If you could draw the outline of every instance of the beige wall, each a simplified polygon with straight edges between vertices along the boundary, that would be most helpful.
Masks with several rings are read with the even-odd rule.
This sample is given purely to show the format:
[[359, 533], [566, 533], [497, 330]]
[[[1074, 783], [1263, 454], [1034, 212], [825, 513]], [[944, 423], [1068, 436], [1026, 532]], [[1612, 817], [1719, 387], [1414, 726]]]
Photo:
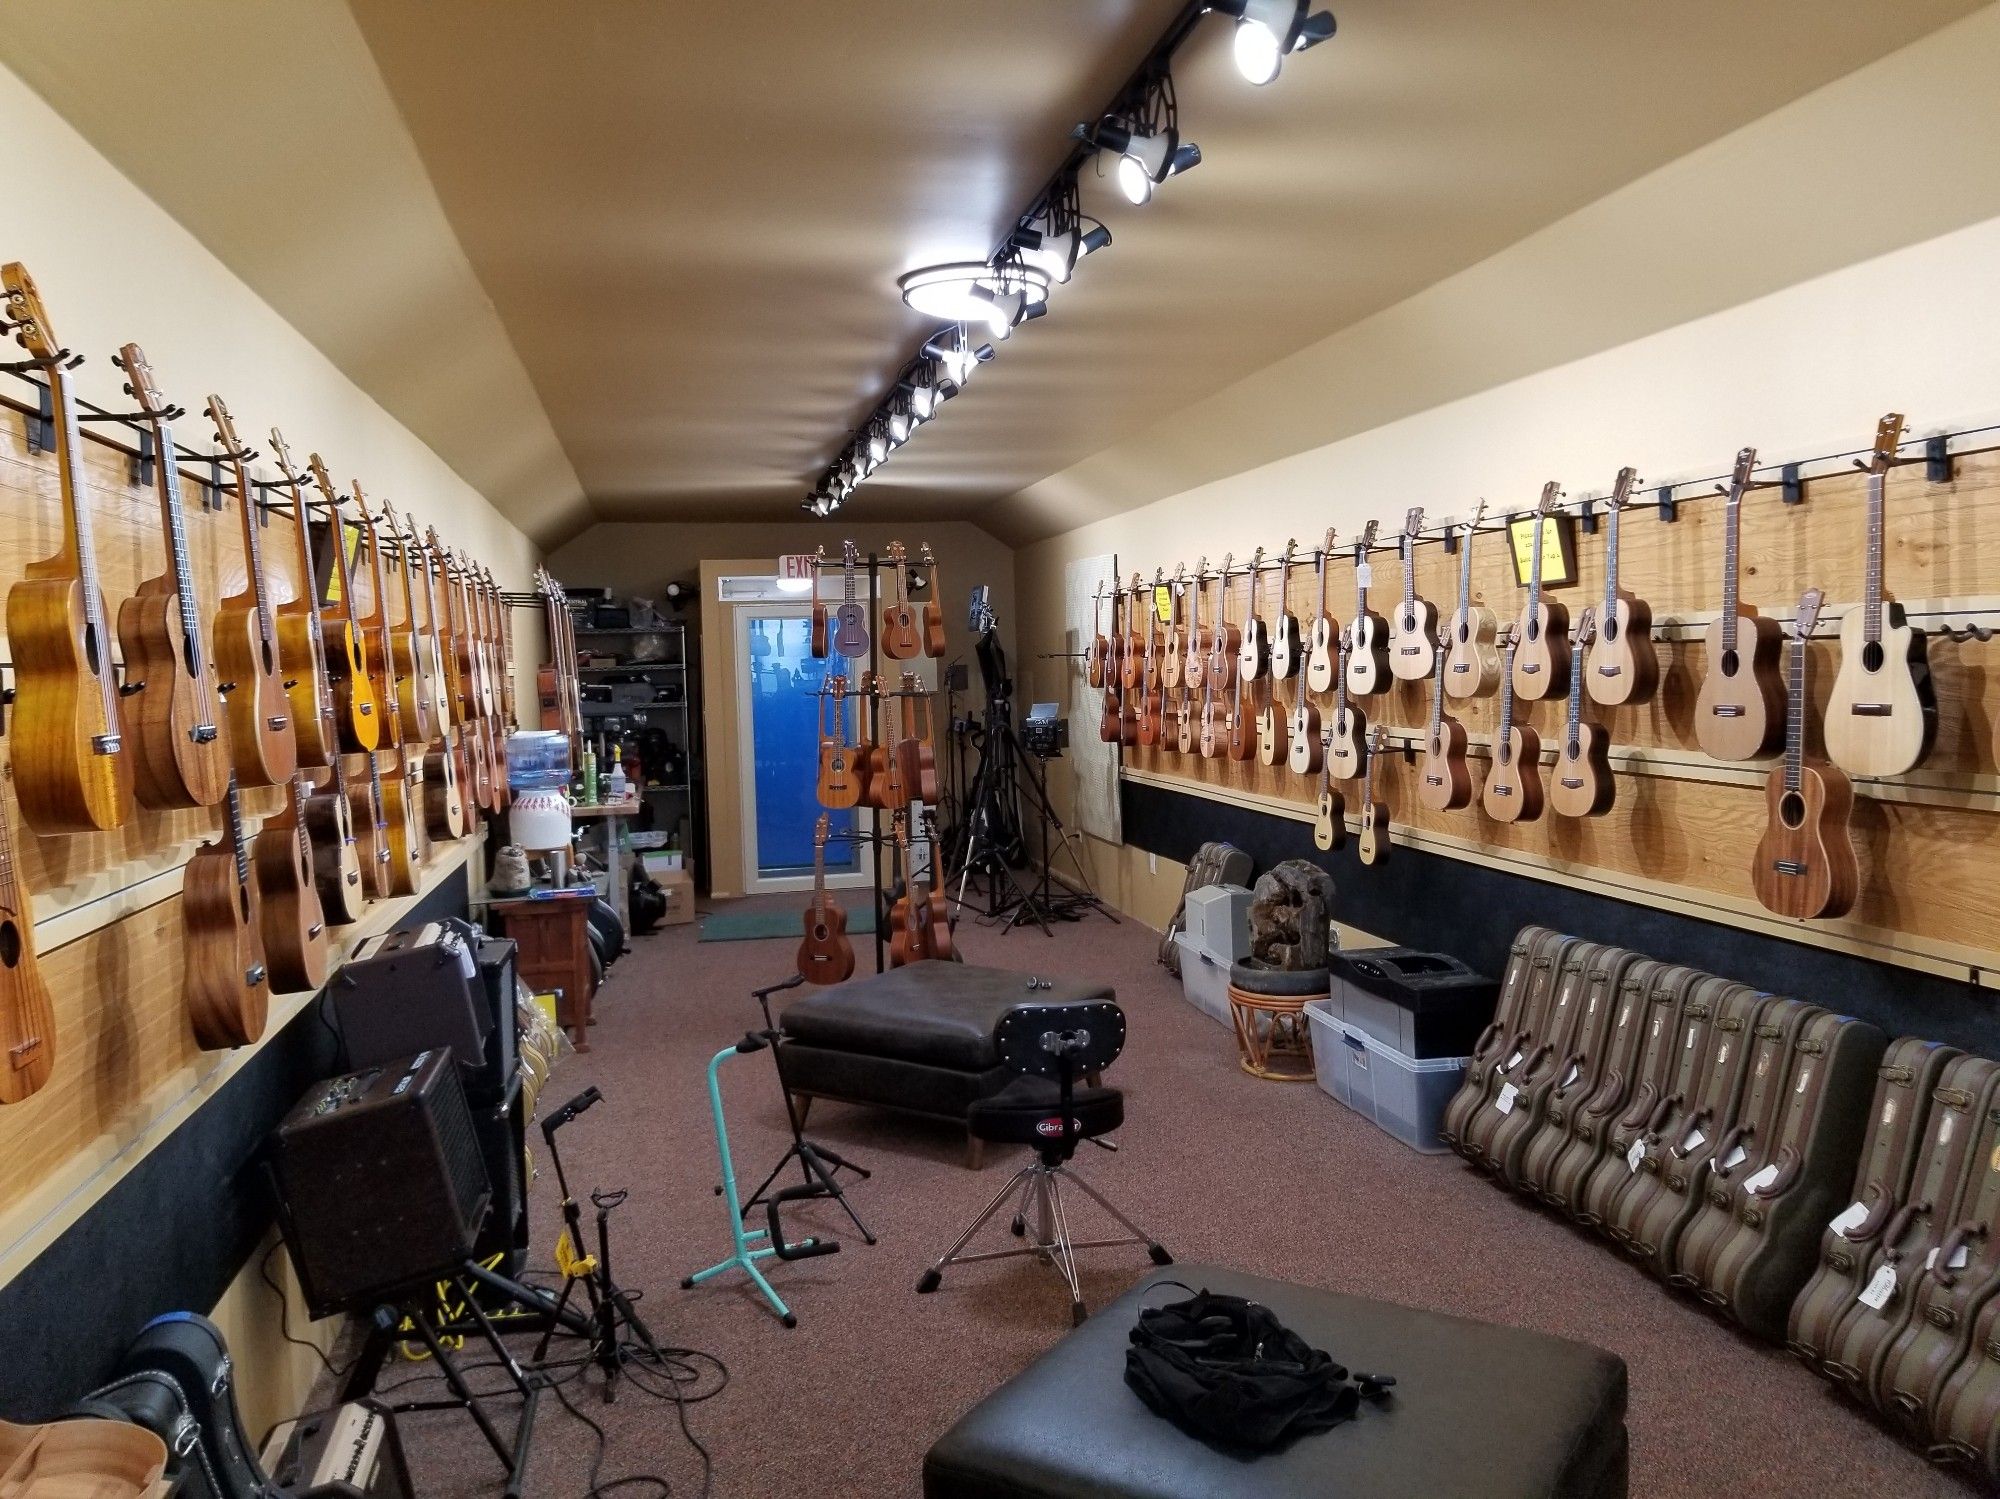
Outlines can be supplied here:
[[[1916, 435], [2000, 419], [2000, 155], [1990, 148], [2000, 116], [2000, 7], [1994, 7], [1842, 80], [1591, 205], [1500, 254], [1035, 487], [1042, 502], [1078, 517], [1096, 516], [1142, 491], [1165, 462], [1187, 477], [1169, 497], [1022, 548], [1017, 559], [1024, 655], [1064, 648], [1063, 567], [1080, 557], [1115, 551], [1122, 572], [1319, 538], [1329, 524], [1351, 534], [1369, 516], [1392, 523], [1417, 502], [1440, 514], [1464, 513], [1482, 495], [1498, 506], [1526, 506], [1552, 476], [1575, 492], [1602, 492], [1626, 462], [1654, 482], [1721, 472], [1745, 442], [1774, 459], [1864, 448], [1882, 411], [1906, 411]], [[1159, 904], [1126, 850], [1098, 848], [1097, 876], [1150, 911]], [[1300, 451], [1306, 427], [1335, 439]]]

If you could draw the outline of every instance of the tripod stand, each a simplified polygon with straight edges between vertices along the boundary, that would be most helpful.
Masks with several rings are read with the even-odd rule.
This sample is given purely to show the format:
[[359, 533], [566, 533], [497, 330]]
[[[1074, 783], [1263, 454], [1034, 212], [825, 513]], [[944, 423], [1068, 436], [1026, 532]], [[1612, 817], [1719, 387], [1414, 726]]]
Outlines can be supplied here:
[[804, 983], [803, 975], [795, 974], [783, 982], [752, 992], [761, 1007], [765, 1024], [761, 1036], [770, 1046], [784, 1101], [793, 1143], [740, 1209], [744, 1219], [764, 1202], [777, 1180], [795, 1160], [800, 1164], [806, 1195], [835, 1199], [849, 1216], [867, 1244], [874, 1245], [878, 1241], [845, 1197], [836, 1175], [844, 1168], [865, 1181], [873, 1173], [852, 1163], [829, 1148], [807, 1140], [803, 1134], [803, 1121], [786, 1082], [780, 1036], [771, 1012], [770, 997]]
[[[1095, 893], [1076, 843], [1081, 835], [1065, 826], [1047, 792], [1046, 769], [1050, 756], [1040, 744], [1025, 757], [1031, 767], [1030, 798], [1037, 810], [1041, 834], [1041, 876], [1034, 898], [1041, 908], [1055, 919], [1075, 922], [1094, 911], [1118, 925], [1118, 918]], [[1053, 867], [1058, 846], [1068, 852], [1079, 883], [1077, 888], [1067, 888], [1060, 897], [1054, 893]], [[1018, 911], [1008, 927], [1020, 919]]]

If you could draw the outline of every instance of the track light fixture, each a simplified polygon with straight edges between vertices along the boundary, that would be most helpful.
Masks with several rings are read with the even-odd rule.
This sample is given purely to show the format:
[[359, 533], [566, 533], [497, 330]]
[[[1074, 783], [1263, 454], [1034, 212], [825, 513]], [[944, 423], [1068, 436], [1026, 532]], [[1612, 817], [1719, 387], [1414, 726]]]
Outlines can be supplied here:
[[[1029, 210], [1009, 241], [1025, 263], [1044, 271], [1053, 283], [1067, 283], [1079, 259], [1109, 245], [1112, 237], [1102, 223], [1079, 212], [1076, 175], [1072, 171], [1052, 186], [1041, 201]], [[1091, 227], [1086, 233], [1083, 228], [1087, 222]]]
[[1286, 54], [1307, 49], [1333, 37], [1336, 21], [1330, 12], [1309, 13], [1309, 0], [1212, 0], [1209, 8], [1217, 13], [1238, 18], [1232, 44], [1234, 61], [1242, 77], [1251, 84], [1265, 85], [1277, 77]]
[[1114, 155], [1114, 178], [1121, 194], [1135, 206], [1148, 203], [1156, 186], [1173, 174], [1190, 169], [1202, 160], [1198, 146], [1180, 141], [1174, 85], [1170, 74], [1162, 71], [1147, 82], [1134, 103], [1122, 111], [1105, 116], [1088, 137], [1100, 153]]
[[917, 311], [946, 321], [985, 324], [996, 338], [1004, 339], [1030, 308], [1046, 302], [1050, 281], [1046, 272], [1021, 262], [1017, 252], [1008, 251], [993, 262], [958, 262], [920, 268], [897, 279], [905, 303]]

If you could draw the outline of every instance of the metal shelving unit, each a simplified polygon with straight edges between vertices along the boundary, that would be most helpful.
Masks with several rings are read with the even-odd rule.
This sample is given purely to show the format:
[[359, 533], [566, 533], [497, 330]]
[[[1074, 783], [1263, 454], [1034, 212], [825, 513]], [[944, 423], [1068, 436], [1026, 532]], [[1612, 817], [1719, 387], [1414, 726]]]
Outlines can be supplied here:
[[668, 621], [655, 626], [596, 628], [573, 604], [574, 632], [580, 652], [591, 650], [595, 641], [608, 653], [617, 651], [612, 643], [643, 636], [666, 638], [673, 659], [577, 668], [581, 683], [602, 683], [608, 676], [679, 682], [682, 688], [679, 702], [581, 702], [585, 734], [598, 735], [610, 719], [661, 730], [682, 753], [687, 770], [682, 780], [662, 783], [649, 782], [641, 789], [645, 798], [681, 798], [677, 805], [656, 808], [656, 823], [662, 827], [674, 826], [685, 812], [692, 827], [699, 821], [687, 800], [694, 780], [695, 760], [698, 750], [690, 700], [687, 625]]

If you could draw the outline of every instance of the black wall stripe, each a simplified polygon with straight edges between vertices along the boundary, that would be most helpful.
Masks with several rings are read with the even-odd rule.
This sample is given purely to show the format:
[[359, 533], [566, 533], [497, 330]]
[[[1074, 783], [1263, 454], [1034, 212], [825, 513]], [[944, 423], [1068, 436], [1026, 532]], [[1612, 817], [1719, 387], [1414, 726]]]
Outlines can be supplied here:
[[[317, 1002], [301, 1012], [213, 1097], [125, 1175], [0, 1293], [0, 1327], [5, 1329], [6, 1356], [0, 1359], [0, 1417], [18, 1422], [47, 1419], [110, 1378], [120, 1355], [146, 1321], [168, 1310], [208, 1311], [241, 1271], [272, 1222], [270, 1195], [258, 1164], [265, 1137], [312, 1083], [334, 1074], [338, 1066], [336, 1042]], [[445, 880], [410, 911], [405, 924], [467, 913], [464, 882]]]
[[1523, 924], [1539, 924], [1796, 997], [1869, 1020], [1893, 1035], [1918, 1035], [2000, 1058], [2000, 1008], [1993, 993], [1971, 983], [1928, 974], [1400, 845], [1383, 865], [1362, 866], [1351, 837], [1343, 848], [1324, 853], [1314, 849], [1310, 824], [1126, 779], [1120, 788], [1124, 839], [1132, 845], [1185, 863], [1203, 841], [1227, 841], [1251, 854], [1258, 873], [1285, 859], [1302, 858], [1322, 865], [1336, 878], [1338, 919], [1403, 945], [1451, 953], [1488, 975], [1500, 973], [1513, 935]]

